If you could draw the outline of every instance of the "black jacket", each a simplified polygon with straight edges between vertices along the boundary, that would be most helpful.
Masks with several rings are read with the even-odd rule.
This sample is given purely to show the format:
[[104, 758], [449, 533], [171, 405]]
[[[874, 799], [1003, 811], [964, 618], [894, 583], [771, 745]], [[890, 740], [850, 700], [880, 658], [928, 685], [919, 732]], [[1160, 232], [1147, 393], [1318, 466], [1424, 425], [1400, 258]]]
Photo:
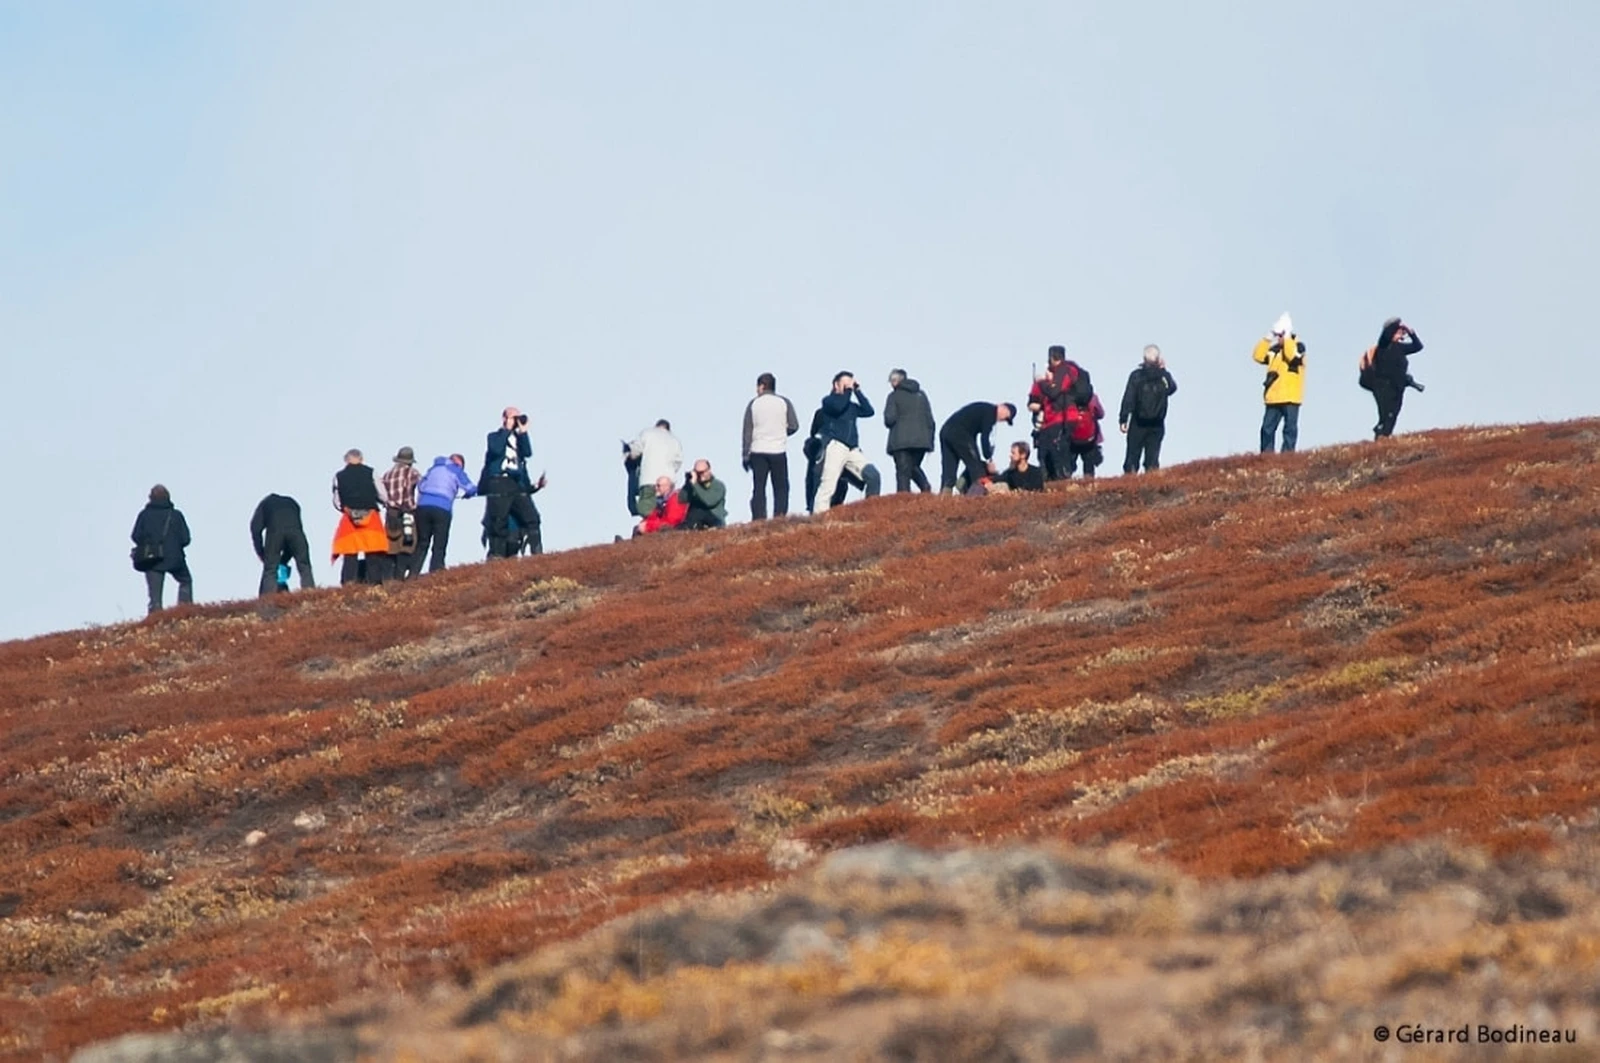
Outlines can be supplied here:
[[1400, 321], [1386, 322], [1376, 346], [1372, 364], [1373, 375], [1403, 387], [1409, 375], [1409, 356], [1420, 352], [1424, 347], [1418, 336], [1407, 328], [1408, 339], [1396, 341], [1395, 334], [1403, 327]]
[[929, 400], [916, 380], [907, 378], [895, 387], [885, 401], [883, 415], [884, 424], [889, 428], [887, 447], [889, 453], [908, 450], [931, 451], [934, 446], [936, 425]]
[[334, 476], [340, 508], [347, 510], [376, 510], [380, 508], [380, 498], [373, 469], [365, 464], [346, 465]]
[[1120, 425], [1138, 424], [1142, 427], [1152, 427], [1164, 423], [1165, 415], [1160, 418], [1149, 421], [1141, 420], [1135, 417], [1135, 407], [1138, 388], [1148, 375], [1157, 375], [1164, 380], [1168, 397], [1176, 392], [1177, 385], [1170, 372], [1165, 369], [1145, 364], [1142, 364], [1130, 374], [1122, 400], [1118, 419]]
[[149, 502], [138, 516], [132, 530], [131, 537], [134, 544], [162, 543], [163, 559], [151, 571], [172, 572], [185, 565], [185, 548], [191, 543], [190, 532], [184, 517], [171, 502]]
[[253, 545], [258, 558], [265, 559], [266, 551], [266, 539], [272, 534], [295, 533], [304, 534], [300, 508], [295, 499], [273, 493], [267, 496], [260, 502], [251, 519], [250, 527]]
[[993, 459], [993, 445], [991, 434], [998, 421], [997, 404], [981, 401], [968, 404], [950, 416], [941, 428], [940, 435], [954, 442], [964, 442], [978, 439], [982, 455], [986, 461]]
[[1030, 464], [1025, 472], [1018, 471], [1014, 466], [1008, 466], [996, 479], [1005, 484], [1013, 491], [1043, 491], [1045, 487], [1044, 473], [1042, 466]]

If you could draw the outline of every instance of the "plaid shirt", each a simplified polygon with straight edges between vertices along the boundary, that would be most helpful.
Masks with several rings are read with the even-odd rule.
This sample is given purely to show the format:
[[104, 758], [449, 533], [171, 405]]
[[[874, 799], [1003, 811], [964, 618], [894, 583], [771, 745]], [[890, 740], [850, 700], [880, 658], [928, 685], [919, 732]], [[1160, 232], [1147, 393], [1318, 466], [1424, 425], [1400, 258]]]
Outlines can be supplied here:
[[421, 477], [413, 465], [397, 463], [382, 476], [382, 486], [388, 508], [404, 511], [414, 511], [417, 507], [417, 490]]

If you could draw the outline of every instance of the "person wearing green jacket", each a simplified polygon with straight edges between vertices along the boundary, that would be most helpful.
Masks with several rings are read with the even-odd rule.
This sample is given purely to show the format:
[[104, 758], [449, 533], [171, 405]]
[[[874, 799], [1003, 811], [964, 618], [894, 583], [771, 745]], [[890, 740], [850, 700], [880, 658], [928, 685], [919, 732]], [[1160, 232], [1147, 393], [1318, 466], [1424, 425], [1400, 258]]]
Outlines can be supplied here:
[[706, 459], [696, 461], [691, 472], [686, 476], [685, 485], [678, 495], [689, 507], [687, 515], [679, 527], [686, 529], [720, 528], [726, 525], [726, 485], [712, 474], [711, 466]]

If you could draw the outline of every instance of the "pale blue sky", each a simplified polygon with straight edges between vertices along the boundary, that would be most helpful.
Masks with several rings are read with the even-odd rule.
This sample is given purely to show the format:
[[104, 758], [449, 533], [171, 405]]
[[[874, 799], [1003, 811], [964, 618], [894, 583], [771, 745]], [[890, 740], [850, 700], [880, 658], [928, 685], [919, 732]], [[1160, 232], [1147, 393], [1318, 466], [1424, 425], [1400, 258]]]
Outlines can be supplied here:
[[[1375, 415], [1353, 366], [1387, 314], [1404, 313], [1428, 344], [1400, 428], [1594, 415], [1600, 371], [1586, 347], [1600, 236], [1600, 6], [1587, 3], [687, 3], [0, 3], [0, 339], [7, 395], [0, 431], [12, 478], [0, 638], [143, 615], [143, 580], [127, 566], [128, 531], [151, 483], [166, 482], [196, 534], [190, 558], [201, 600], [251, 596], [258, 576], [246, 522], [265, 492], [293, 493], [305, 507], [319, 577], [330, 580], [328, 483], [346, 447], [360, 446], [380, 472], [403, 443], [423, 459], [459, 449], [477, 474], [484, 437], [509, 402], [530, 412], [547, 546], [562, 549], [625, 533], [617, 440], [661, 415], [729, 481], [734, 516], [748, 516], [748, 480], [737, 467], [740, 420], [756, 374], [770, 369], [807, 419], [836, 369], [854, 369], [880, 403], [888, 369], [902, 364], [925, 384], [940, 418], [973, 398], [1022, 400], [1031, 363], [1061, 341], [1092, 371], [1109, 406], [1145, 342], [1161, 343], [1182, 386], [1170, 419], [1167, 462], [1254, 449], [1262, 378], [1248, 348], [1280, 311], [1290, 309], [1311, 354], [1302, 446], [1366, 438]], [[458, 513], [454, 561], [477, 561], [478, 502]], [[884, 467], [881, 425], [863, 444]]]

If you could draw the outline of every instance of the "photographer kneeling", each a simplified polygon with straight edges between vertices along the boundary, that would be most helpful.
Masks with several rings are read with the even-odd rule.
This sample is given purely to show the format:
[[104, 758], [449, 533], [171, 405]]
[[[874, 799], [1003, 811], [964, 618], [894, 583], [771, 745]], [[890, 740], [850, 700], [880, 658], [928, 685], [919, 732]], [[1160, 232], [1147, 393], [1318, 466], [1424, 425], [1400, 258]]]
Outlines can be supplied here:
[[679, 492], [679, 496], [688, 506], [688, 511], [680, 527], [684, 529], [722, 528], [726, 524], [726, 485], [713, 476], [709, 462], [703, 458], [695, 462], [692, 472], [686, 475], [684, 488]]

